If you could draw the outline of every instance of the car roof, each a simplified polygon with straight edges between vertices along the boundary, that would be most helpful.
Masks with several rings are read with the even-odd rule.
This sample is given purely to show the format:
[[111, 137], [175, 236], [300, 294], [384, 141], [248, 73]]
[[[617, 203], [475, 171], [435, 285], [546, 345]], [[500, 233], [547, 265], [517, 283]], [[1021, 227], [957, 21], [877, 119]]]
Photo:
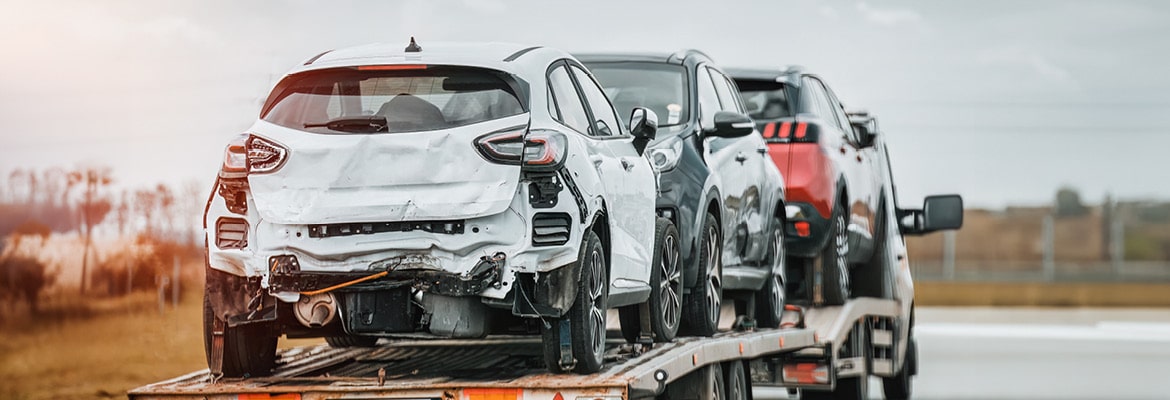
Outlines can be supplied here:
[[659, 52], [629, 52], [585, 53], [574, 53], [574, 56], [583, 63], [600, 62], [655, 62], [660, 63], [683, 64], [687, 58], [694, 57], [700, 57], [710, 62], [710, 57], [701, 51], [693, 49], [685, 49], [673, 53]]
[[415, 52], [406, 51], [409, 40], [394, 44], [378, 43], [327, 51], [308, 60], [302, 65], [295, 67], [289, 74], [321, 69], [370, 65], [416, 64], [437, 65], [461, 65], [488, 68], [520, 75], [532, 74], [538, 71], [542, 76], [548, 63], [556, 59], [570, 57], [568, 53], [556, 49], [531, 45], [492, 42], [487, 43], [435, 42], [429, 43], [421, 41], [416, 42], [422, 50]]
[[776, 69], [750, 68], [726, 68], [725, 71], [734, 79], [774, 81], [796, 86], [800, 85], [799, 79], [794, 79], [805, 74], [804, 67], [794, 65]]

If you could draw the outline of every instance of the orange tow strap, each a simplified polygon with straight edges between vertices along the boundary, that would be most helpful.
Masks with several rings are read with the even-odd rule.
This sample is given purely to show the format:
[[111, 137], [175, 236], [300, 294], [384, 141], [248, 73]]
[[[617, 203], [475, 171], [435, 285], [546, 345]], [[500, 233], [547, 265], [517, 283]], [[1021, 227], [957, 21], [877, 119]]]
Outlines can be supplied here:
[[321, 289], [311, 291], [299, 292], [303, 295], [310, 296], [326, 293], [331, 291], [349, 286], [371, 280], [387, 276], [389, 271], [383, 271], [371, 275]]

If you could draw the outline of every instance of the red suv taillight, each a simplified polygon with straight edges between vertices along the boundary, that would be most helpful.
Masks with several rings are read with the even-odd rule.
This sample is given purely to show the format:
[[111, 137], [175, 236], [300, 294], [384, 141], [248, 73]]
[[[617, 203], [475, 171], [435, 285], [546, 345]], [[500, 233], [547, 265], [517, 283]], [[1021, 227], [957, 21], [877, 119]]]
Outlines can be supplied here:
[[539, 170], [544, 169], [554, 170], [560, 167], [564, 160], [567, 149], [567, 140], [563, 133], [550, 130], [531, 130], [510, 128], [485, 135], [476, 139], [476, 147], [480, 154], [490, 161], [498, 163], [514, 165], [520, 164], [527, 169]]
[[808, 122], [783, 121], [765, 123], [759, 130], [766, 141], [773, 142], [817, 142], [819, 138], [820, 129], [817, 124]]

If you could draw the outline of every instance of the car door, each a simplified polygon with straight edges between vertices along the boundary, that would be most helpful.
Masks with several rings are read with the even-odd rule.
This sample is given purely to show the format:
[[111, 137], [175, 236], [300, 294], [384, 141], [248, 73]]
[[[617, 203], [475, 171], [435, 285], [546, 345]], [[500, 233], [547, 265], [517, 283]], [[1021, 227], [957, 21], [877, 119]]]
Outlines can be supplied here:
[[606, 193], [608, 217], [611, 225], [611, 279], [614, 285], [611, 291], [620, 291], [649, 284], [655, 221], [656, 181], [649, 162], [635, 150], [632, 137], [618, 118], [614, 109], [601, 87], [584, 68], [574, 63], [569, 63], [569, 69], [579, 89], [591, 122], [589, 136], [596, 143], [599, 154], [598, 161]]
[[[763, 176], [767, 153], [766, 144], [758, 133], [731, 139], [734, 143], [735, 153], [733, 166], [736, 170], [733, 175], [725, 178], [725, 182], [733, 179], [738, 199], [734, 207], [736, 213], [730, 230], [724, 230], [731, 233], [735, 243], [731, 246], [737, 259], [727, 259], [730, 265], [741, 264], [746, 261], [754, 261], [763, 257], [766, 252], [767, 236], [763, 233], [766, 226], [762, 209], [762, 187], [765, 183]], [[712, 67], [706, 68], [714, 84], [723, 111], [734, 112], [743, 114], [745, 110], [742, 101], [738, 96], [734, 84], [723, 73]]]
[[845, 128], [850, 135], [857, 150], [857, 155], [860, 179], [864, 179], [867, 183], [864, 187], [865, 192], [864, 200], [865, 209], [868, 217], [866, 226], [860, 227], [868, 232], [871, 239], [876, 237], [876, 228], [877, 208], [882, 199], [882, 193], [884, 178], [881, 172], [882, 168], [880, 164], [882, 158], [876, 146], [861, 147], [862, 139], [849, 121], [848, 116], [844, 111], [844, 107], [836, 97], [834, 92], [826, 86], [825, 88], [834, 111], [843, 122]]
[[[873, 231], [870, 224], [871, 215], [868, 205], [872, 203], [873, 193], [873, 179], [869, 175], [865, 157], [847, 120], [841, 120], [823, 83], [814, 77], [809, 77], [805, 79], [818, 104], [820, 111], [818, 115], [827, 127], [834, 131], [839, 138], [836, 151], [829, 149], [830, 153], [836, 153], [836, 164], [844, 176], [849, 196], [847, 207], [849, 214], [848, 232], [851, 247], [860, 245], [869, 250]], [[861, 257], [869, 253], [865, 251], [851, 251], [850, 255]], [[858, 262], [863, 260], [854, 258], [850, 261]]]

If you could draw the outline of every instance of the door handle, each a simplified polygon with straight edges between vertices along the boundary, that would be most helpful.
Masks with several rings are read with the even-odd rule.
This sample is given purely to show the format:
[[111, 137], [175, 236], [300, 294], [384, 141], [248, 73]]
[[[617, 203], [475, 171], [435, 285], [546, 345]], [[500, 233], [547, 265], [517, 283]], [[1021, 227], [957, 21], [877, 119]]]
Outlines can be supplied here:
[[633, 163], [624, 158], [621, 161], [622, 166], [626, 171], [630, 171], [633, 169], [634, 165]]
[[861, 155], [857, 155], [856, 158], [857, 162], [862, 162], [863, 160], [863, 159]]
[[736, 161], [742, 164], [743, 163], [747, 160], [746, 154], [745, 156], [744, 153], [738, 153], [735, 158], [735, 162]]
[[591, 157], [590, 157], [594, 165], [599, 167], [604, 161], [604, 157], [597, 156], [593, 156]]
[[768, 153], [768, 149], [765, 147], [761, 147], [756, 150], [759, 154], [764, 155], [765, 155]]

